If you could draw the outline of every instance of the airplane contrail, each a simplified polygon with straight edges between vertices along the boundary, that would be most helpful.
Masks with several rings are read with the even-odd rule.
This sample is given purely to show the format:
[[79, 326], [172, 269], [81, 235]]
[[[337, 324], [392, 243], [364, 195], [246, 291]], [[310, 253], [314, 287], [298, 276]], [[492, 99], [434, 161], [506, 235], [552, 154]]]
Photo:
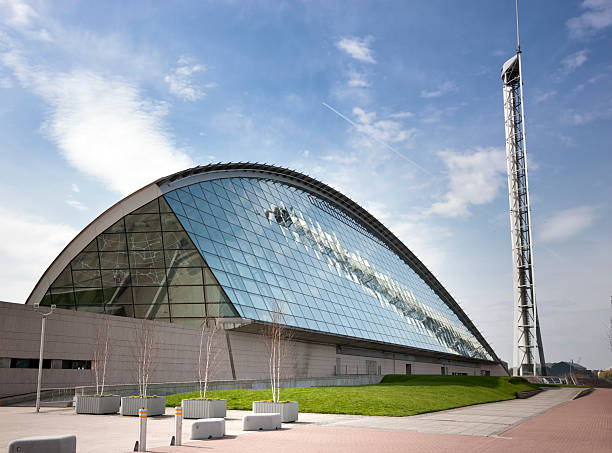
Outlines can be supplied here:
[[433, 176], [430, 172], [412, 160], [407, 157], [403, 154], [387, 143], [359, 129], [359, 125], [343, 114], [324, 102], [322, 102], [322, 105], [329, 109], [357, 129], [357, 130], [370, 138], [388, 149], [393, 152], [400, 157], [418, 168], [429, 175]]

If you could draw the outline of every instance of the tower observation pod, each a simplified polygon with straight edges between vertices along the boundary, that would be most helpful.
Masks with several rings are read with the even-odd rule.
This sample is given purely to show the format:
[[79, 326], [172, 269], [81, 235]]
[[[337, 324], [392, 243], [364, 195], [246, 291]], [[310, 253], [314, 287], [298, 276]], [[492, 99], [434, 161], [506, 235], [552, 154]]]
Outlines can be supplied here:
[[[521, 376], [546, 374], [545, 362], [539, 324], [534, 283], [533, 253], [530, 214], [525, 135], [521, 63], [521, 52], [519, 43], [517, 54], [504, 63], [501, 73], [503, 84], [503, 93], [510, 214], [513, 270], [514, 310], [514, 320], [513, 374]], [[541, 369], [538, 369], [536, 357], [538, 354]], [[518, 15], [517, 17], [517, 36], [518, 34]]]

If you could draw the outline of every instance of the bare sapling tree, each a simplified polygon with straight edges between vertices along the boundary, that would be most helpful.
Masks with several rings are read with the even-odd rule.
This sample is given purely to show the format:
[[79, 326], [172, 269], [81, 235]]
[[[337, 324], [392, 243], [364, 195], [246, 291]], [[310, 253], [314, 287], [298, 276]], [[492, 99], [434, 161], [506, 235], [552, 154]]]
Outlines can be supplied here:
[[94, 371], [96, 386], [96, 395], [104, 395], [105, 381], [108, 362], [112, 353], [111, 337], [110, 330], [110, 320], [107, 318], [102, 324], [98, 326], [96, 337], [96, 341], [94, 349]]
[[272, 321], [264, 327], [263, 334], [269, 357], [269, 372], [273, 402], [280, 402], [280, 381], [285, 360], [289, 354], [293, 336], [292, 332], [284, 323], [282, 304], [276, 300], [274, 310], [272, 313]]
[[220, 327], [218, 318], [211, 318], [205, 317], [201, 327], [198, 361], [198, 379], [199, 383], [200, 399], [205, 399], [209, 381], [216, 368], [217, 359], [220, 349], [215, 347], [215, 340]]
[[154, 325], [152, 321], [142, 319], [139, 326], [135, 329], [135, 340], [133, 345], [136, 362], [137, 377], [139, 389], [139, 396], [146, 398], [148, 388], [153, 370], [156, 350], [156, 342]]

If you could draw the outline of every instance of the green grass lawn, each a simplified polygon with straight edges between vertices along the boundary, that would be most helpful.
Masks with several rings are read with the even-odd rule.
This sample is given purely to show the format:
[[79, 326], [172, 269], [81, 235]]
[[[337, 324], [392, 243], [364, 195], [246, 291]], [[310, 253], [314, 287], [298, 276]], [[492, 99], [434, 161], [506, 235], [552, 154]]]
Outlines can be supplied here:
[[[481, 403], [513, 399], [517, 392], [539, 388], [521, 378], [472, 376], [386, 375], [381, 384], [360, 386], [292, 388], [281, 389], [281, 400], [299, 401], [300, 412], [393, 416], [404, 416], [448, 409]], [[240, 389], [208, 392], [206, 397], [227, 399], [228, 409], [236, 409], [251, 410], [252, 400], [271, 400], [271, 390], [264, 390]], [[171, 395], [166, 398], [167, 406], [180, 406], [183, 398], [199, 397], [198, 392]]]

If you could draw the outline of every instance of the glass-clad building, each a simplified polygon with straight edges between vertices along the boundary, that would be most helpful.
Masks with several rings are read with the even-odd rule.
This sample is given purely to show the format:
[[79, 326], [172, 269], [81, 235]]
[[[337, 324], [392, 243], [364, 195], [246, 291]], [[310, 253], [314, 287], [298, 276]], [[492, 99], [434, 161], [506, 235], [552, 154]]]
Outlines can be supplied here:
[[61, 308], [196, 325], [208, 316], [262, 323], [270, 322], [276, 316], [295, 330], [492, 361], [500, 361], [473, 324], [431, 272], [390, 231], [358, 205], [325, 184], [297, 172], [268, 165], [240, 163], [198, 167], [163, 178], [124, 199], [95, 220], [73, 240], [47, 270], [28, 299], [28, 303], [54, 304]]

